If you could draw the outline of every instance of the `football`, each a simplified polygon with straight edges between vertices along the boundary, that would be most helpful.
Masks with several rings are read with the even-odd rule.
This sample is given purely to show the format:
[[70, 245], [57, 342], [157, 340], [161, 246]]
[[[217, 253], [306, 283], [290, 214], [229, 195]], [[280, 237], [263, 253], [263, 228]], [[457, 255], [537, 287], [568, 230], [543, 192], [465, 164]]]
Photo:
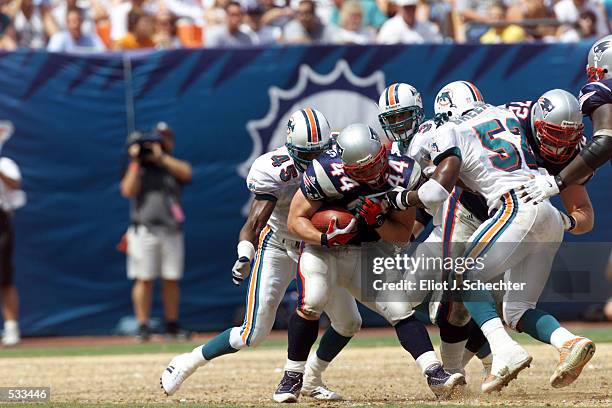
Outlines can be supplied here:
[[347, 226], [351, 221], [354, 217], [352, 213], [345, 209], [341, 208], [326, 208], [318, 211], [312, 216], [311, 221], [315, 228], [322, 232], [326, 232], [328, 228], [330, 220], [335, 216], [337, 220], [337, 224], [338, 228], [343, 228]]

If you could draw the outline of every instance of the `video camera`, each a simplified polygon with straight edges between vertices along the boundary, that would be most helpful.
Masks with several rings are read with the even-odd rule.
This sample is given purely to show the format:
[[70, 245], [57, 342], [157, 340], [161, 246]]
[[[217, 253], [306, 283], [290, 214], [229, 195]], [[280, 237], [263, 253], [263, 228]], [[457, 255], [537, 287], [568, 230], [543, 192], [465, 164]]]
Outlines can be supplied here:
[[127, 146], [128, 148], [136, 143], [140, 145], [139, 159], [143, 161], [147, 160], [153, 153], [152, 147], [154, 143], [162, 144], [162, 136], [156, 131], [146, 132], [134, 131], [128, 137]]

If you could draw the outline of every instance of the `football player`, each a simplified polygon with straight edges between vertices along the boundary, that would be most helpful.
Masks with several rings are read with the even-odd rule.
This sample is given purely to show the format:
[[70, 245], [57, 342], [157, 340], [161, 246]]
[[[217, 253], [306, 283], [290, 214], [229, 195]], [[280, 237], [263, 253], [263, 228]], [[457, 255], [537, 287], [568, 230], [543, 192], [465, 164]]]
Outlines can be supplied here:
[[[256, 159], [251, 168], [247, 178], [248, 189], [255, 195], [247, 220], [240, 232], [240, 240], [237, 247], [238, 258], [232, 270], [232, 280], [237, 285], [250, 276], [245, 319], [242, 326], [228, 329], [205, 344], [197, 347], [191, 353], [185, 353], [173, 358], [161, 376], [161, 386], [168, 396], [174, 394], [185, 380], [199, 367], [220, 356], [258, 345], [268, 336], [273, 326], [278, 307], [291, 281], [295, 279], [301, 241], [287, 229], [287, 217], [292, 197], [300, 185], [301, 175], [313, 159], [317, 157], [331, 145], [329, 123], [320, 111], [306, 108], [292, 113], [287, 126], [287, 141], [285, 145]], [[335, 288], [331, 300], [324, 307], [332, 323], [324, 335], [315, 356], [310, 359], [302, 392], [317, 399], [326, 400], [339, 400], [340, 396], [326, 387], [322, 381], [321, 375], [328, 365], [361, 327], [361, 319], [354, 299], [345, 288]]]
[[[470, 238], [465, 255], [467, 259], [480, 260], [482, 267], [469, 269], [465, 276], [460, 276], [461, 285], [472, 282], [482, 283], [501, 276], [512, 282], [528, 282], [523, 291], [506, 291], [503, 300], [503, 313], [505, 322], [514, 329], [526, 311], [534, 308], [548, 277], [553, 260], [564, 232], [564, 217], [546, 199], [535, 206], [520, 203], [515, 189], [539, 173], [537, 162], [521, 131], [519, 122], [510, 111], [485, 104], [476, 104], [470, 111], [442, 126], [432, 140], [430, 150], [436, 169], [431, 178], [416, 191], [394, 191], [387, 196], [394, 207], [401, 209], [413, 206], [436, 208], [446, 200], [460, 177], [467, 187], [485, 197], [492, 217], [482, 224]], [[531, 363], [532, 357], [507, 334], [497, 313], [490, 292], [480, 286], [468, 286], [464, 293], [464, 304], [487, 338], [493, 353], [492, 371], [482, 385], [483, 392], [499, 391]]]
[[532, 201], [536, 204], [559, 193], [570, 185], [583, 183], [596, 169], [612, 159], [612, 34], [595, 42], [588, 55], [587, 73], [589, 82], [581, 89], [579, 97], [581, 110], [584, 115], [591, 118], [593, 125], [593, 138], [566, 167], [556, 175], [541, 175], [531, 180], [522, 187], [521, 194], [525, 202]]
[[[463, 375], [446, 373], [435, 353], [424, 325], [414, 317], [413, 306], [420, 303], [407, 299], [398, 302], [362, 300], [361, 280], [362, 244], [379, 241], [406, 243], [410, 240], [415, 212], [386, 211], [381, 201], [372, 196], [396, 187], [413, 188], [420, 178], [419, 166], [409, 157], [389, 154], [372, 128], [362, 124], [353, 124], [342, 130], [336, 141], [336, 149], [330, 149], [314, 160], [303, 175], [301, 184], [292, 201], [288, 219], [288, 229], [306, 243], [299, 262], [299, 283], [300, 295], [297, 309], [291, 317], [288, 338], [288, 356], [283, 377], [273, 397], [276, 402], [295, 402], [298, 397], [307, 356], [317, 337], [318, 319], [338, 286], [347, 288], [363, 304], [382, 315], [394, 328], [401, 344], [415, 359], [435, 396], [446, 397], [464, 380]], [[332, 217], [326, 232], [322, 233], [312, 224], [311, 217], [325, 205], [353, 209], [358, 216], [341, 229]]]
[[[402, 83], [390, 85], [379, 97], [379, 120], [388, 137], [394, 140], [391, 153], [406, 155], [417, 161], [423, 169], [433, 169], [429, 149], [429, 144], [438, 127], [453, 117], [458, 117], [471, 108], [474, 102], [484, 102], [481, 93], [475, 85], [466, 81], [456, 81], [448, 84], [439, 91], [435, 98], [434, 110], [436, 115], [434, 120], [429, 120], [423, 123], [423, 108], [420, 94], [413, 86]], [[434, 229], [413, 255], [417, 258], [422, 253], [442, 257], [462, 255], [461, 248], [480, 224], [488, 218], [488, 211], [483, 198], [479, 195], [464, 190], [456, 186], [448, 199], [435, 213], [430, 215], [423, 209], [417, 209], [417, 214], [415, 230], [422, 231], [433, 218]], [[450, 372], [464, 372], [464, 346], [470, 347], [466, 353], [481, 357], [487, 374], [490, 369], [491, 357], [487, 346], [481, 351], [483, 336], [476, 333], [472, 334], [473, 341], [467, 344], [473, 324], [468, 324], [471, 319], [459, 302], [440, 302], [442, 293], [436, 292], [431, 303], [431, 321], [440, 327], [441, 344], [440, 352], [445, 368]], [[441, 276], [442, 280], [446, 281], [448, 276]]]

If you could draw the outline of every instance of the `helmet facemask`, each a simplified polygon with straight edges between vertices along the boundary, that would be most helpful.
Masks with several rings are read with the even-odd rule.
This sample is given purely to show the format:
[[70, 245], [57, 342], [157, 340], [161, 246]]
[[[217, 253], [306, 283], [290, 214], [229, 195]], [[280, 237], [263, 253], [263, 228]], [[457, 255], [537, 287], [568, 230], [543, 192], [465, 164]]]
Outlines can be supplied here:
[[320, 146], [310, 147], [300, 147], [296, 146], [291, 143], [287, 142], [285, 145], [287, 148], [289, 154], [293, 160], [296, 167], [300, 172], [304, 172], [311, 162], [331, 146], [331, 140], [325, 144]]
[[387, 151], [384, 146], [381, 145], [379, 152], [372, 158], [365, 163], [352, 165], [344, 164], [344, 169], [347, 175], [356, 181], [369, 184], [372, 188], [381, 188], [387, 183], [387, 172], [388, 164]]
[[408, 144], [422, 122], [424, 117], [424, 113], [422, 108], [418, 106], [409, 106], [396, 109], [385, 112], [378, 115], [381, 126], [385, 132], [386, 136], [400, 143]]
[[583, 135], [584, 124], [571, 123], [560, 125], [549, 122], [539, 120], [535, 122], [536, 133], [539, 144], [540, 154], [547, 160], [553, 163], [563, 163], [569, 160], [572, 156], [577, 146], [582, 139]]

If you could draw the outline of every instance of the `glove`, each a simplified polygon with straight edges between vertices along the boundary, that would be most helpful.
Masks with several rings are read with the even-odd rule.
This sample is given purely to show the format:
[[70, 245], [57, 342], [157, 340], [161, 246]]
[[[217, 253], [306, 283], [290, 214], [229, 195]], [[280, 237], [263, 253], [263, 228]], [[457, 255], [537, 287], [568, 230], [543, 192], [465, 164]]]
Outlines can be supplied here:
[[321, 234], [321, 246], [331, 247], [335, 246], [344, 245], [350, 241], [357, 233], [355, 232], [351, 232], [357, 224], [357, 220], [354, 217], [351, 221], [346, 227], [341, 229], [337, 228], [337, 220], [335, 217], [330, 220], [328, 228], [326, 233]]
[[360, 197], [357, 202], [355, 210], [358, 216], [362, 218], [366, 223], [369, 226], [376, 228], [380, 227], [385, 222], [386, 216], [382, 204], [379, 200], [366, 197]]
[[250, 275], [251, 261], [255, 254], [255, 249], [253, 244], [250, 241], [244, 240], [239, 242], [237, 247], [238, 259], [235, 263], [232, 269], [232, 281], [235, 285], [239, 286], [245, 278], [246, 279]]
[[531, 201], [534, 205], [538, 204], [555, 195], [559, 194], [559, 188], [554, 177], [549, 175], [538, 175], [519, 188], [518, 190], [522, 201], [526, 203]]
[[251, 262], [246, 256], [242, 256], [236, 261], [232, 269], [232, 282], [237, 286], [239, 286], [245, 278], [246, 279], [250, 274]]
[[576, 226], [576, 221], [574, 217], [565, 213], [561, 211], [559, 211], [560, 217], [561, 215], [561, 220], [565, 231], [572, 231]]
[[408, 194], [409, 190], [404, 189], [400, 188], [396, 188], [396, 189], [389, 191], [385, 196], [388, 201], [390, 205], [393, 209], [401, 211], [405, 210], [410, 206], [408, 203]]

